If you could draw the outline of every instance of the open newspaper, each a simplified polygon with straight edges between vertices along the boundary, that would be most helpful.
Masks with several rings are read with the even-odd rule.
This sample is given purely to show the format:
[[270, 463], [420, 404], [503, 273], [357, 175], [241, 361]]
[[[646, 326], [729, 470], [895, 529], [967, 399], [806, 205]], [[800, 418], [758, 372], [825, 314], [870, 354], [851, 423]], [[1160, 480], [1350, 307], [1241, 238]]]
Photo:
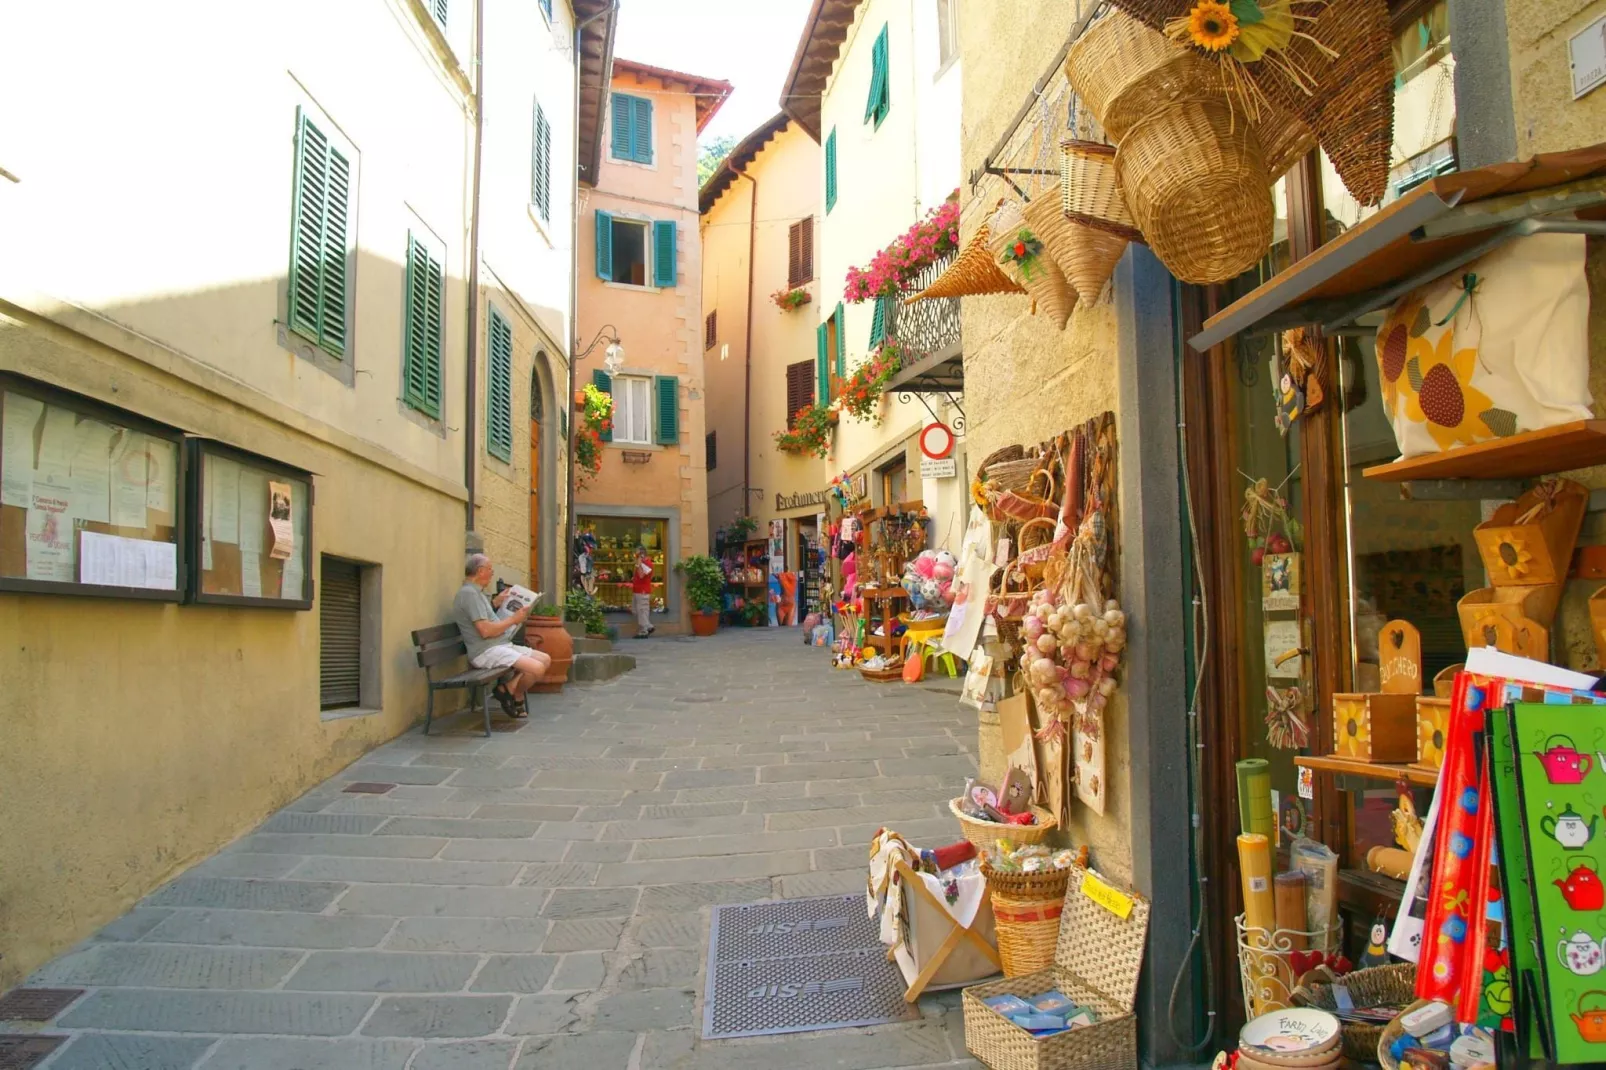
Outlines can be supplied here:
[[526, 606], [534, 604], [540, 599], [541, 594], [521, 585], [512, 585], [508, 588], [509, 596], [502, 608], [509, 614], [517, 613]]

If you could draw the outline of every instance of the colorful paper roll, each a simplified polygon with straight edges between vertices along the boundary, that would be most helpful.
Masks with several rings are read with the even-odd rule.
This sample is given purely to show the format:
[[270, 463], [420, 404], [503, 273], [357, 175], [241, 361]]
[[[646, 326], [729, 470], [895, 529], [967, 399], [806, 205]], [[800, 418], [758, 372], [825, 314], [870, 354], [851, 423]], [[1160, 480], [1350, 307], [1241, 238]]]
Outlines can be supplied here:
[[1278, 947], [1286, 946], [1288, 950], [1308, 950], [1308, 939], [1304, 931], [1307, 924], [1306, 903], [1306, 879], [1303, 873], [1295, 871], [1277, 874], [1274, 880], [1275, 922], [1278, 931]]
[[1275, 834], [1276, 820], [1271, 801], [1271, 775], [1268, 761], [1260, 758], [1242, 759], [1236, 763], [1241, 829], [1241, 833], [1269, 838]]
[[1261, 930], [1260, 934], [1250, 933], [1251, 940], [1259, 940], [1263, 947], [1268, 943], [1270, 932], [1276, 925], [1276, 910], [1272, 879], [1272, 863], [1269, 837], [1259, 834], [1242, 834], [1237, 839], [1244, 905], [1245, 925], [1250, 930]]

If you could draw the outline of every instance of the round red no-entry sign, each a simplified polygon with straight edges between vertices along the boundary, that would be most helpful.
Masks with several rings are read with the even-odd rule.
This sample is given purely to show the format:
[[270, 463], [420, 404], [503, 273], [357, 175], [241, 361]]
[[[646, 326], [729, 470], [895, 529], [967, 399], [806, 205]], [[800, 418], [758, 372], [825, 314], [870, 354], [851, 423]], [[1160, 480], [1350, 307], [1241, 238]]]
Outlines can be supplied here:
[[943, 459], [951, 454], [955, 444], [955, 437], [951, 429], [943, 422], [934, 422], [925, 426], [920, 433], [919, 440], [920, 449], [925, 456], [932, 459]]

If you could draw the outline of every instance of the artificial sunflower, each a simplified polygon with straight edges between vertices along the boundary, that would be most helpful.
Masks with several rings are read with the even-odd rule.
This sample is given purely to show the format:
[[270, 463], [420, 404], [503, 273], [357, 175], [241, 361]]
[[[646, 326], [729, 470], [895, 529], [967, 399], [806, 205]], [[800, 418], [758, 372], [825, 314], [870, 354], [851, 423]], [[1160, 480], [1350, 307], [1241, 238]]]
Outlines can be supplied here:
[[1509, 533], [1500, 539], [1496, 549], [1498, 560], [1505, 570], [1510, 581], [1517, 581], [1531, 571], [1533, 555], [1526, 546], [1526, 541], [1521, 535]]
[[1210, 52], [1221, 52], [1231, 47], [1240, 35], [1239, 21], [1227, 3], [1216, 0], [1202, 0], [1188, 13], [1187, 30], [1189, 38], [1195, 46]]
[[1490, 398], [1472, 386], [1471, 380], [1478, 358], [1477, 348], [1454, 349], [1454, 330], [1445, 329], [1434, 344], [1423, 342], [1410, 362], [1417, 366], [1414, 370], [1408, 366], [1407, 373], [1418, 386], [1415, 392], [1406, 394], [1406, 415], [1409, 420], [1424, 424], [1440, 450], [1448, 450], [1460, 445], [1470, 445], [1496, 436], [1482, 417], [1495, 407]]
[[1442, 767], [1444, 755], [1445, 735], [1443, 727], [1432, 714], [1431, 709], [1418, 713], [1418, 751], [1417, 764], [1425, 767], [1438, 768]]
[[1370, 755], [1370, 738], [1369, 713], [1365, 699], [1335, 701], [1335, 723], [1337, 730], [1337, 750], [1340, 755], [1366, 760]]
[[1415, 327], [1421, 300], [1398, 305], [1378, 330], [1375, 347], [1379, 367], [1385, 411], [1393, 418], [1401, 392], [1410, 393], [1405, 388], [1409, 383], [1402, 383], [1412, 342], [1416, 340], [1417, 333]]

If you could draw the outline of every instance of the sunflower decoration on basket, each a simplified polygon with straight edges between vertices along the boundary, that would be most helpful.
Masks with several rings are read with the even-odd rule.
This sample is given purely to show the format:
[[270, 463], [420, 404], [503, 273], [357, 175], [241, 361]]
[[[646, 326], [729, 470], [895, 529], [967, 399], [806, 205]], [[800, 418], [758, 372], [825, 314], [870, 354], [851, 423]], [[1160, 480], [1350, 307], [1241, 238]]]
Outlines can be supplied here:
[[[1388, 0], [1113, 0], [1114, 4], [1217, 66], [1224, 91], [1258, 128], [1268, 115], [1281, 116], [1284, 128], [1296, 122], [1315, 135], [1347, 189], [1363, 205], [1377, 204], [1386, 193], [1392, 140], [1394, 74]], [[1256, 129], [1263, 142], [1272, 140], [1265, 129]]]

